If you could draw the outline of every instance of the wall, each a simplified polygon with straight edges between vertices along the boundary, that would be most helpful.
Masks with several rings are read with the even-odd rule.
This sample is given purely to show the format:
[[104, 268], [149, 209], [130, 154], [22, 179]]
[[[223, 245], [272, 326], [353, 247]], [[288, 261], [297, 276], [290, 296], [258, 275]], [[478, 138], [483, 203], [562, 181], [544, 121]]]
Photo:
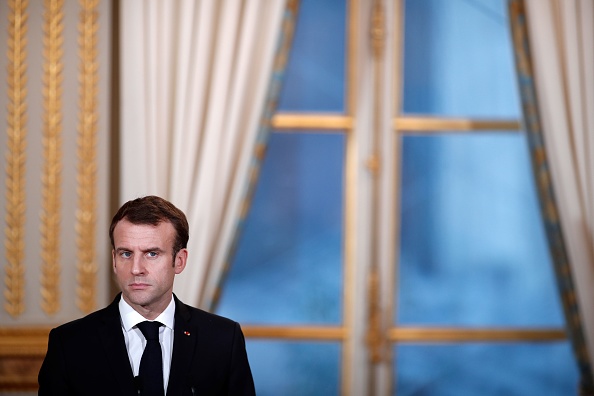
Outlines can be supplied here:
[[50, 328], [103, 306], [109, 298], [110, 251], [107, 233], [112, 193], [110, 177], [118, 160], [110, 158], [111, 55], [112, 1], [31, 1], [26, 4], [13, 0], [0, 2], [0, 122], [2, 126], [0, 136], [0, 220], [3, 224], [0, 248], [2, 279], [0, 301], [0, 391], [36, 389], [36, 375], [47, 347], [47, 334]]

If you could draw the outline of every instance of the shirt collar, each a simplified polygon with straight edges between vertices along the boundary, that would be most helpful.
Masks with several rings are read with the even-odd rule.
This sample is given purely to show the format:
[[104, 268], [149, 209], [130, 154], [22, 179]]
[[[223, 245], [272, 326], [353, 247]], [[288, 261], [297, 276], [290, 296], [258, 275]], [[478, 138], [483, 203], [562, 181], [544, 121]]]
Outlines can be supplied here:
[[[135, 310], [126, 302], [122, 296], [118, 304], [122, 325], [125, 331], [128, 332], [139, 323], [147, 320]], [[171, 301], [166, 308], [155, 320], [160, 322], [167, 327], [173, 330], [175, 309], [175, 303], [172, 295]]]

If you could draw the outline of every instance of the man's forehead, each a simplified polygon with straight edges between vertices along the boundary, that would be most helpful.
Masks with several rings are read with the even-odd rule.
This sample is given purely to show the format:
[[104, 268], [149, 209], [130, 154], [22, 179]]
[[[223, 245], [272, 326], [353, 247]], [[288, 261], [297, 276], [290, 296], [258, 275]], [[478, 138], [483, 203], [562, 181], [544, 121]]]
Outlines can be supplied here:
[[156, 242], [166, 243], [173, 240], [175, 236], [175, 231], [172, 224], [168, 222], [162, 222], [156, 225], [146, 224], [134, 224], [126, 220], [122, 220], [115, 225], [114, 232], [114, 241], [118, 246], [118, 242], [125, 243], [158, 243]]
[[126, 218], [124, 218], [117, 223], [114, 228], [114, 231], [118, 229], [127, 228], [134, 228], [169, 229], [174, 230], [173, 224], [171, 222], [164, 220], [156, 224], [144, 223], [138, 223], [132, 222]]

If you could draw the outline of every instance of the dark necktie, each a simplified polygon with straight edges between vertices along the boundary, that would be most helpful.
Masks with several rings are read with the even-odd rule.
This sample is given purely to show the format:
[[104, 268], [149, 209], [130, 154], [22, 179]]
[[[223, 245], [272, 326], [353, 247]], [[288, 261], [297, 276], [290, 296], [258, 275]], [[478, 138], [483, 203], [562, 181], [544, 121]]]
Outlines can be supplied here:
[[147, 341], [140, 363], [139, 372], [141, 392], [140, 394], [144, 396], [163, 396], [164, 394], [162, 359], [161, 347], [159, 341], [159, 327], [163, 325], [159, 322], [143, 321], [136, 326], [140, 329]]

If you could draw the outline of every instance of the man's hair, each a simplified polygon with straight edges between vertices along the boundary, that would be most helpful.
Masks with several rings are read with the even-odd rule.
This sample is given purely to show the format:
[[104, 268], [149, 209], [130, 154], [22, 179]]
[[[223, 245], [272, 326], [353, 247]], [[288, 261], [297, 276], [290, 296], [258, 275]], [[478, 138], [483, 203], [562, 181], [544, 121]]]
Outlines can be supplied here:
[[168, 201], [162, 198], [155, 196], [147, 196], [131, 200], [122, 205], [112, 219], [109, 232], [112, 248], [115, 249], [114, 236], [114, 230], [119, 221], [126, 220], [135, 225], [151, 225], [156, 226], [163, 222], [170, 222], [173, 226], [176, 232], [176, 236], [173, 248], [173, 255], [177, 254], [181, 249], [186, 248], [189, 237], [189, 228], [186, 216], [183, 212]]

